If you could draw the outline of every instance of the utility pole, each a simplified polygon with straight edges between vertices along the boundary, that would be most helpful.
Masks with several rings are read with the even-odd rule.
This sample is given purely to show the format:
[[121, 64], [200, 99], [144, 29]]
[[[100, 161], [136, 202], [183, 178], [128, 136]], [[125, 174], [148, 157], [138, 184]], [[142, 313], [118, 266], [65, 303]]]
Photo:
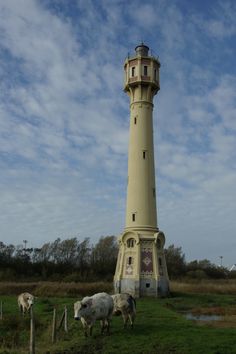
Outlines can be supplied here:
[[26, 246], [28, 242], [27, 240], [23, 240], [24, 246], [24, 253], [26, 253]]

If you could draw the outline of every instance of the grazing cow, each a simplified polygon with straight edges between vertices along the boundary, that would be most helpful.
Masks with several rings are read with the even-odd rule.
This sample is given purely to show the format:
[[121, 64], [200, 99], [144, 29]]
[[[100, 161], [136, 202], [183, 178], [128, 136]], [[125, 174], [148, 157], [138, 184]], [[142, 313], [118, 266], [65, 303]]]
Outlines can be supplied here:
[[110, 325], [110, 321], [112, 317], [113, 309], [113, 300], [111, 296], [106, 293], [97, 293], [90, 297], [86, 297], [81, 300], [83, 301], [77, 301], [74, 305], [74, 316], [75, 320], [81, 320], [84, 330], [85, 336], [92, 335], [92, 329], [94, 324], [96, 320], [100, 320], [101, 324], [101, 333], [103, 333], [106, 327], [107, 333], [109, 333]]
[[29, 293], [26, 292], [21, 294], [18, 297], [18, 305], [20, 310], [23, 315], [30, 310], [30, 309], [34, 302], [34, 296]]
[[134, 321], [136, 314], [136, 302], [132, 295], [125, 293], [120, 293], [122, 294], [118, 294], [112, 295], [113, 300], [114, 304], [113, 315], [118, 315], [122, 314], [123, 319], [124, 323], [124, 328], [128, 327], [127, 326], [128, 319], [129, 319], [131, 324], [131, 328], [133, 328]]

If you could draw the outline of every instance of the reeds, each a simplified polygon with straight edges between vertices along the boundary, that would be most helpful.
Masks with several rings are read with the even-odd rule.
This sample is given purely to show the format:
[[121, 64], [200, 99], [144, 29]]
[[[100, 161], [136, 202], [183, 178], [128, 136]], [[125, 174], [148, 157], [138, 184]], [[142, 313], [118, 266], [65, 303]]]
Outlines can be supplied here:
[[68, 296], [70, 297], [91, 295], [98, 292], [106, 292], [111, 293], [113, 288], [112, 283], [108, 282], [79, 283], [73, 282], [69, 283], [59, 282], [39, 282], [27, 283], [5, 282], [0, 282], [0, 295], [18, 295], [19, 293], [27, 291], [37, 296]]
[[203, 293], [207, 294], [208, 293], [221, 294], [236, 295], [236, 280], [234, 279], [222, 280], [224, 279], [218, 280], [209, 280], [203, 279], [205, 280], [191, 281], [171, 281], [170, 284], [170, 289], [173, 294], [173, 292], [182, 293]]
[[[98, 292], [102, 292], [113, 293], [113, 286], [112, 282], [93, 282], [89, 283], [79, 282], [24, 282], [0, 282], [0, 295], [18, 295], [19, 293], [27, 291], [37, 296], [68, 296], [70, 297], [91, 295]], [[178, 281], [176, 280], [170, 282], [170, 289], [171, 293], [208, 293], [223, 294], [236, 295], [236, 280], [232, 279], [226, 280], [195, 280], [189, 281], [182, 280]]]

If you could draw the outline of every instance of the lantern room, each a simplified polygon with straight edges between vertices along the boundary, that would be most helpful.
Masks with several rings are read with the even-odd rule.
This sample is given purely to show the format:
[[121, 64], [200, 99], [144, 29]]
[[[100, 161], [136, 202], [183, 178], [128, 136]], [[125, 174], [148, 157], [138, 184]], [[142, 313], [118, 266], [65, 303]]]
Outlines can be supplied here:
[[141, 84], [151, 85], [153, 90], [157, 92], [160, 88], [159, 83], [159, 72], [160, 64], [159, 59], [153, 56], [149, 56], [149, 47], [143, 44], [142, 44], [135, 47], [136, 54], [133, 56], [126, 59], [124, 67], [125, 73], [125, 80], [124, 91], [129, 91], [130, 86], [135, 86]]

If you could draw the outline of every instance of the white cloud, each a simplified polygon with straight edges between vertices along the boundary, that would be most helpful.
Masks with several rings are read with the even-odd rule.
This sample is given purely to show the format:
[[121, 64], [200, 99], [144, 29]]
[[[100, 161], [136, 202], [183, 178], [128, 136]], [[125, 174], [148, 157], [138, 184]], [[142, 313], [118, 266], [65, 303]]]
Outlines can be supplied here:
[[200, 29], [206, 33], [209, 36], [219, 40], [223, 40], [236, 35], [236, 22], [234, 14], [236, 9], [234, 1], [216, 1], [215, 6], [210, 9], [210, 18], [205, 14], [201, 16], [199, 15], [192, 17], [193, 21], [198, 25]]
[[[235, 223], [235, 89], [234, 58], [230, 45], [235, 21], [230, 12], [234, 6], [231, 1], [218, 6], [215, 12], [209, 7], [208, 15], [192, 10], [190, 15], [176, 2], [151, 1], [147, 3], [102, 0], [99, 5], [94, 1], [74, 1], [73, 12], [66, 1], [0, 1], [1, 18], [0, 53], [1, 98], [0, 103], [0, 141], [1, 195], [0, 212], [3, 241], [20, 242], [25, 238], [36, 244], [61, 236], [67, 237], [78, 233], [83, 237], [98, 238], [101, 234], [118, 233], [122, 231], [125, 211], [125, 203], [129, 118], [129, 100], [122, 91], [123, 72], [122, 67], [127, 52], [132, 50], [142, 39], [161, 57], [161, 91], [155, 99], [154, 120], [158, 182], [159, 226], [166, 232], [167, 242], [181, 245], [188, 258], [208, 258], [215, 260], [222, 246], [222, 233], [230, 246], [224, 248], [225, 256], [232, 261], [231, 247], [233, 243]], [[220, 48], [215, 40], [224, 38]], [[224, 65], [218, 67], [228, 53]]]

